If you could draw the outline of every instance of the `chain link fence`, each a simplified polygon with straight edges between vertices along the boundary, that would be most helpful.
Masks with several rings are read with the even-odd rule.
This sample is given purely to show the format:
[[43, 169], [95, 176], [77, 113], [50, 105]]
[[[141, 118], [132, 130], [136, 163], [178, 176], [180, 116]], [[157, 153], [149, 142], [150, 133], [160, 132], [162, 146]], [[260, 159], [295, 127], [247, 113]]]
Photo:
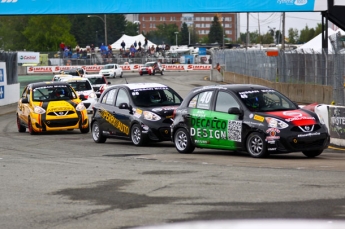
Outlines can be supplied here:
[[329, 86], [333, 87], [333, 100], [339, 105], [344, 105], [344, 55], [340, 50], [344, 48], [342, 42], [340, 42], [340, 35], [333, 35], [334, 42], [333, 53], [329, 53], [324, 49], [321, 54], [311, 50], [303, 51], [297, 50], [282, 52], [280, 50], [277, 56], [267, 56], [266, 50], [245, 50], [241, 49], [225, 50], [217, 50], [213, 51], [212, 56], [214, 67], [218, 62], [226, 72], [231, 72], [242, 75], [255, 77], [277, 83], [304, 84]]

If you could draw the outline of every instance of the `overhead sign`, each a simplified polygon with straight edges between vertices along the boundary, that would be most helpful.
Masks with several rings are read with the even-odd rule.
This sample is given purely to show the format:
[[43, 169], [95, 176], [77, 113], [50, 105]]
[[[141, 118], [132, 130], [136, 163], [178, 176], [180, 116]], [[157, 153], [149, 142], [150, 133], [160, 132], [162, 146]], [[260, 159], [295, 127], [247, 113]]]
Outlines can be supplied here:
[[[302, 12], [323, 11], [327, 10], [327, 0], [237, 0], [219, 0], [215, 1], [203, 0], [193, 0], [187, 1], [181, 0], [173, 1], [151, 0], [149, 2], [140, 0], [128, 0], [124, 1], [112, 0], [103, 1], [87, 0], [73, 0], [72, 4], [70, 0], [0, 0], [0, 15], [38, 15], [67, 14], [110, 14], [119, 13], [123, 14], [152, 13], [202, 13], [206, 12], [210, 13], [235, 12]], [[65, 7], [72, 5], [71, 7]]]
[[17, 59], [18, 63], [39, 63], [40, 59], [39, 56], [39, 52], [18, 52], [17, 56], [18, 60]]

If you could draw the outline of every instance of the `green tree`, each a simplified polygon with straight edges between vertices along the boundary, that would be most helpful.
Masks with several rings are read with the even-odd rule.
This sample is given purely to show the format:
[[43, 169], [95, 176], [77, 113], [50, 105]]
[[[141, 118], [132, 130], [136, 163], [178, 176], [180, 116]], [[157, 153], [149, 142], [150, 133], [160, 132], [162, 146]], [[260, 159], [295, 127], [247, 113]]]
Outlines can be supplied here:
[[29, 42], [27, 45], [27, 50], [38, 51], [45, 51], [58, 50], [60, 42], [64, 42], [68, 46], [74, 47], [77, 43], [74, 37], [70, 32], [71, 28], [71, 24], [67, 16], [52, 16], [34, 16], [30, 17], [28, 24], [24, 29], [23, 34]]
[[299, 43], [305, 43], [309, 41], [313, 38], [315, 37], [315, 30], [313, 29], [309, 29], [309, 28], [306, 24], [305, 28], [300, 31], [300, 36]]
[[127, 21], [125, 30], [125, 34], [130, 36], [134, 36], [138, 35], [139, 30], [139, 26], [138, 25], [131, 22], [129, 22]]
[[296, 44], [299, 38], [298, 34], [298, 30], [296, 29], [290, 28], [288, 31], [288, 35], [289, 43], [292, 44]]
[[261, 38], [262, 44], [270, 44], [274, 43], [274, 39], [271, 33], [268, 31], [267, 33], [262, 35]]
[[223, 29], [220, 22], [219, 23], [219, 19], [217, 15], [215, 15], [213, 19], [213, 21], [211, 25], [209, 34], [208, 35], [208, 39], [210, 43], [216, 43], [222, 44], [223, 40]]
[[[166, 23], [159, 25], [156, 26], [156, 29], [157, 30], [148, 32], [145, 34], [146, 38], [154, 43], [159, 44], [163, 44], [163, 42], [166, 44], [171, 45], [175, 45], [176, 41], [175, 36], [176, 38], [175, 32], [178, 32], [179, 30], [177, 25], [175, 24], [164, 24]], [[179, 38], [180, 32], [178, 35], [178, 39], [180, 42], [180, 36]]]
[[181, 38], [180, 44], [183, 45], [188, 45], [189, 43], [189, 29], [186, 23], [183, 23], [181, 29], [180, 34], [182, 35], [180, 36]]
[[26, 26], [27, 26], [30, 16], [14, 16], [12, 17], [0, 17], [0, 38], [1, 36], [0, 45], [0, 49], [9, 50], [22, 50], [27, 49], [28, 40], [26, 38], [22, 33]]

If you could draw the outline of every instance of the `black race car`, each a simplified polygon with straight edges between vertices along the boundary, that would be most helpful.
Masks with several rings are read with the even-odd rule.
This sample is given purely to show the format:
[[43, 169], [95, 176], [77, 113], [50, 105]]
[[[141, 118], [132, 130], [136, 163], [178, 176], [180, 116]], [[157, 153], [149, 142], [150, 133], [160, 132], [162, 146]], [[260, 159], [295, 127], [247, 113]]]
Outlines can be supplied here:
[[143, 145], [149, 141], [170, 141], [170, 127], [172, 120], [173, 111], [181, 104], [182, 100], [181, 96], [168, 86], [156, 83], [135, 83], [131, 84], [125, 84], [108, 87], [102, 94], [98, 102], [94, 107], [94, 112], [91, 125], [93, 140], [97, 143], [104, 143], [107, 138], [119, 138], [131, 140], [135, 146]]
[[330, 142], [330, 138], [328, 130], [322, 119], [315, 113], [311, 111], [299, 108], [299, 106], [277, 91], [273, 89], [258, 85], [240, 84], [224, 85], [200, 87], [192, 90], [174, 114], [174, 121], [171, 127], [172, 139], [178, 152], [183, 153], [192, 153], [195, 147], [246, 151], [253, 157], [265, 157], [271, 154], [278, 153], [301, 152], [308, 157], [315, 157], [321, 154], [325, 148], [327, 148]]

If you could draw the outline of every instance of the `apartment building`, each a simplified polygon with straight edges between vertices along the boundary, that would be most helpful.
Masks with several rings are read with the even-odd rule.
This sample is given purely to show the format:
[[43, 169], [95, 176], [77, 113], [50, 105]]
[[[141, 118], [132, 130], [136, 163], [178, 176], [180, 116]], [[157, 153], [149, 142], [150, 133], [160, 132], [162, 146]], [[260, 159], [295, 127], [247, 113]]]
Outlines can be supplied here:
[[[139, 14], [135, 16], [126, 15], [127, 20], [131, 21], [130, 19], [140, 22], [140, 33], [143, 32], [145, 33], [156, 30], [157, 25], [164, 24], [178, 24], [179, 30], [184, 22], [189, 26], [193, 27], [198, 33], [200, 37], [207, 36], [209, 32], [215, 13], [177, 13], [173, 14]], [[226, 38], [230, 41], [236, 41], [240, 34], [240, 19], [239, 14], [233, 13], [219, 13], [218, 16], [220, 22], [225, 30]]]

